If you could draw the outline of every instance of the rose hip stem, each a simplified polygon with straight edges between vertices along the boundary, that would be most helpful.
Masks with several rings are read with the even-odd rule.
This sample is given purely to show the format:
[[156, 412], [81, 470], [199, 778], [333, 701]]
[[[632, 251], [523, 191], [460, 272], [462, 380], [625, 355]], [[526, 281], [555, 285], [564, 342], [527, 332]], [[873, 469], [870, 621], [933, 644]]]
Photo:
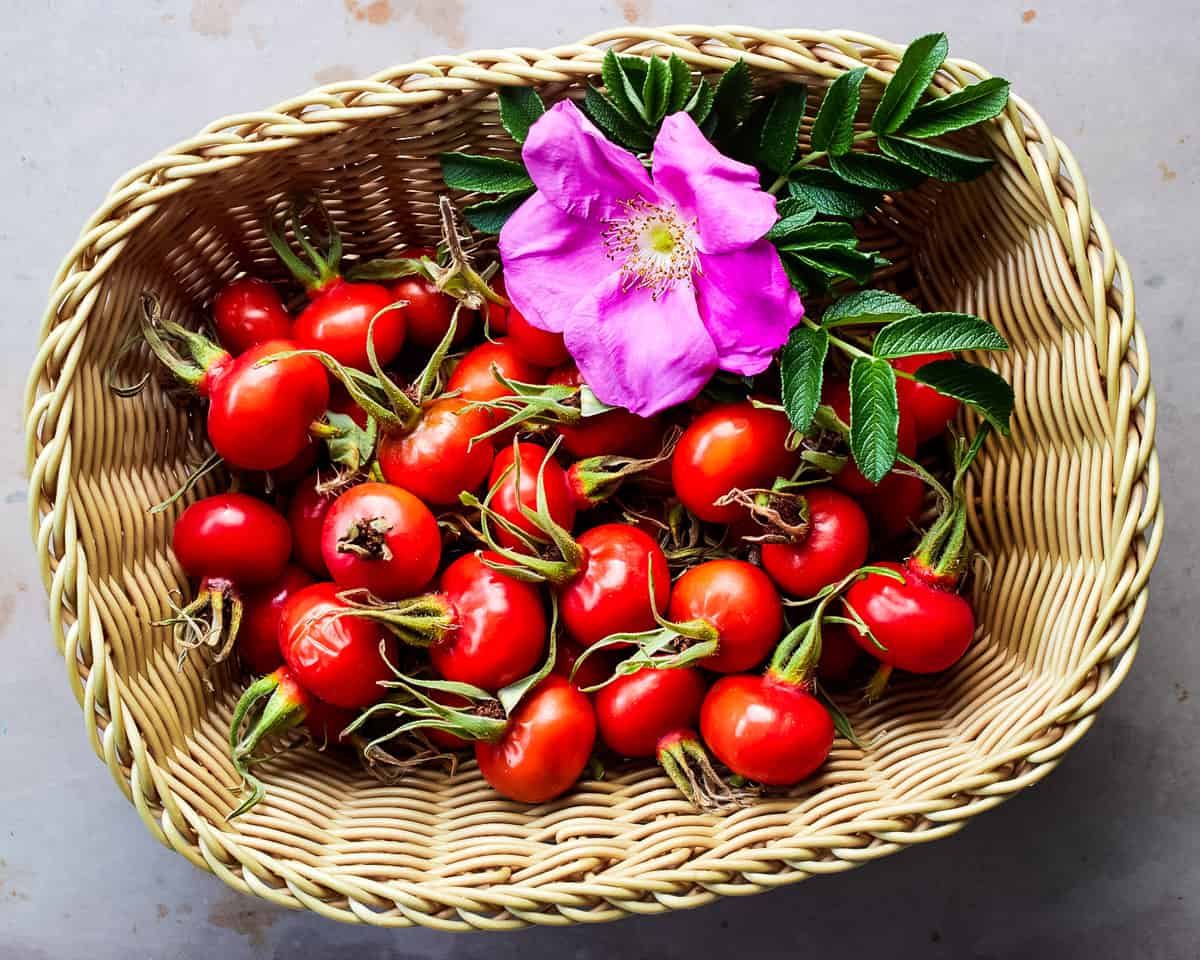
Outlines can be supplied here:
[[683, 796], [698, 809], [707, 813], [728, 813], [743, 807], [760, 792], [752, 788], [731, 786], [715, 770], [697, 732], [691, 729], [679, 729], [666, 734], [659, 740], [656, 757], [663, 770]]

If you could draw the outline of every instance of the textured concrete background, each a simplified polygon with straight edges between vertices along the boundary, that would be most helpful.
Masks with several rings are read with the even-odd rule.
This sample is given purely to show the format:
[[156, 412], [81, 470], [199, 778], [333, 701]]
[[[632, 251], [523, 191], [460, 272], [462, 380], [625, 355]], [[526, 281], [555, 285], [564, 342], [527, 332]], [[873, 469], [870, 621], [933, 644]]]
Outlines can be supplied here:
[[[1194, 217], [1200, 212], [1197, 22], [1193, 4], [1184, 0], [967, 2], [706, 0], [375, 0], [194, 0], [114, 3], [6, 0], [0, 25], [5, 144], [0, 153], [0, 280], [5, 294], [0, 323], [0, 434], [9, 437], [0, 469], [0, 960], [252, 957], [454, 958], [559, 957], [883, 956], [969, 958], [1196, 958], [1200, 915], [1200, 759], [1194, 746], [1200, 681], [1196, 556], [1200, 535], [1196, 412], [1200, 407]], [[1170, 529], [1156, 575], [1139, 662], [1094, 728], [1045, 783], [982, 817], [957, 836], [843, 875], [687, 913], [587, 928], [479, 936], [349, 928], [244, 898], [152, 841], [84, 741], [80, 717], [48, 638], [47, 613], [26, 530], [20, 395], [51, 274], [115, 177], [217, 116], [267, 105], [317, 83], [348, 78], [436, 51], [509, 45], [553, 45], [620, 23], [740, 22], [771, 26], [850, 26], [900, 41], [937, 28], [949, 32], [953, 51], [1008, 77], [1078, 154], [1095, 200], [1138, 280], [1138, 310], [1151, 340], [1160, 405], [1159, 434]]]

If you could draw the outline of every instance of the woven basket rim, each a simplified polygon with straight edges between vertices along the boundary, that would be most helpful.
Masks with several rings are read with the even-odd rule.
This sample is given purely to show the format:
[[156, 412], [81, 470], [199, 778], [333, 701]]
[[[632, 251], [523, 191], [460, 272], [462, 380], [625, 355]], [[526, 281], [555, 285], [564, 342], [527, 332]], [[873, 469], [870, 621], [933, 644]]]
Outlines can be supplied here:
[[[67, 671], [93, 745], [154, 836], [240, 891], [345, 921], [467, 929], [593, 921], [699, 905], [720, 895], [767, 889], [817, 873], [838, 872], [906, 847], [955, 832], [970, 818], [1045, 776], [1093, 723], [1096, 710], [1119, 686], [1132, 665], [1147, 599], [1147, 581], [1160, 547], [1164, 526], [1154, 434], [1156, 408], [1143, 329], [1136, 321], [1131, 276], [1089, 200], [1086, 184], [1073, 156], [1025, 101], [1016, 96], [987, 134], [1009, 153], [1030, 187], [1046, 204], [1090, 307], [1111, 335], [1097, 340], [1113, 429], [1114, 483], [1124, 514], [1106, 559], [1105, 598], [1093, 629], [1112, 630], [1112, 638], [1072, 690], [1063, 690], [1021, 748], [981, 761], [967, 786], [933, 804], [894, 806], [873, 811], [875, 828], [857, 837], [834, 837], [818, 851], [809, 840], [775, 871], [756, 872], [753, 859], [735, 871], [685, 865], [642, 874], [639, 888], [563, 879], [532, 886], [504, 882], [485, 888], [349, 878], [274, 858], [223, 832], [166, 789], [108, 666], [102, 628], [88, 606], [87, 562], [71, 506], [71, 429], [75, 382], [87, 304], [131, 237], [152, 218], [160, 201], [261, 151], [290, 149], [310, 138], [338, 133], [360, 120], [396, 113], [463, 91], [489, 92], [499, 86], [565, 82], [597, 74], [605, 47], [646, 52], [672, 50], [698, 69], [721, 68], [744, 55], [753, 69], [830, 78], [864, 63], [874, 79], [885, 83], [903, 46], [853, 31], [765, 30], [748, 26], [678, 26], [659, 28], [625, 26], [546, 50], [515, 48], [436, 56], [386, 69], [365, 80], [330, 83], [261, 111], [224, 117], [120, 177], [87, 223], [55, 276], [25, 397], [31, 526], [50, 600], [52, 628], [67, 656]], [[969, 60], [950, 59], [939, 80], [947, 90], [990, 75]], [[91, 646], [91, 666], [78, 656], [82, 643]]]

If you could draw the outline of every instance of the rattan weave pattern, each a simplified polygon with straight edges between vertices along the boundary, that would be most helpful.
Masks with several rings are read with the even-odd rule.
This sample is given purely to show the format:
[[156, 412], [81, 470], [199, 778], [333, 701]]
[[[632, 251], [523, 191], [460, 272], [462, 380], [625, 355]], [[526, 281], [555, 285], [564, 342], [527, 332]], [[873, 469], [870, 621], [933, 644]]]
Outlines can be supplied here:
[[[459, 148], [508, 150], [489, 94], [501, 85], [534, 84], [548, 100], [582, 90], [609, 45], [641, 53], [673, 50], [699, 70], [715, 71], [744, 56], [761, 82], [803, 78], [816, 89], [843, 70], [867, 63], [877, 96], [902, 47], [860, 33], [689, 26], [659, 29], [623, 28], [552, 50], [514, 49], [435, 57], [310, 92], [268, 110], [224, 118], [122, 177], [84, 228], [56, 276], [27, 393], [32, 527], [50, 600], [51, 625], [91, 741], [156, 837], [239, 890], [345, 921], [461, 929], [592, 922], [686, 907], [834, 872], [955, 832], [970, 818], [1047, 775], [1130, 669], [1147, 600], [1146, 584], [1163, 532], [1147, 347], [1135, 315], [1131, 277], [1090, 200], [1075, 158], [1020, 97], [972, 144], [1000, 161], [992, 174], [968, 186], [925, 188], [889, 201], [864, 229], [869, 242], [895, 262], [895, 280], [930, 308], [974, 310], [997, 324], [1014, 348], [993, 362], [1015, 385], [1018, 403], [1012, 440], [988, 443], [972, 474], [972, 531], [992, 570], [989, 588], [975, 588], [980, 630], [968, 656], [943, 679], [900, 682], [876, 705], [845, 704], [869, 747], [864, 753], [841, 740], [819, 778], [722, 819], [694, 813], [655, 768], [622, 769], [535, 809], [500, 800], [468, 763], [452, 777], [430, 772], [387, 786], [313, 750], [297, 752], [271, 765], [268, 800], [233, 826], [224, 823], [237, 791], [223, 741], [241, 679], [231, 667], [177, 669], [168, 632], [150, 627], [186, 582], [168, 547], [175, 513], [146, 514], [205, 453], [188, 416], [156, 386], [135, 399], [117, 400], [105, 387], [105, 369], [131, 330], [130, 309], [141, 289], [155, 290], [168, 314], [195, 321], [216, 286], [242, 269], [277, 272], [258, 222], [265, 206], [288, 188], [318, 188], [346, 233], [349, 253], [378, 255], [437, 234], [438, 151]], [[988, 74], [971, 62], [951, 59], [934, 83], [946, 92]]]

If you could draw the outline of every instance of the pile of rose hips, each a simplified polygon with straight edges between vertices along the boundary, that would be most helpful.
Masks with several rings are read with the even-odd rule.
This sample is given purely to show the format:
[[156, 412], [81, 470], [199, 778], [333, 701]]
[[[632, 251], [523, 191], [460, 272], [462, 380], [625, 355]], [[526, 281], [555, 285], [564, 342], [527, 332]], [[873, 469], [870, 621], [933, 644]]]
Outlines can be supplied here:
[[[233, 650], [256, 675], [237, 706], [230, 736], [231, 756], [252, 789], [236, 815], [258, 802], [263, 788], [250, 769], [286, 730], [306, 727], [318, 744], [348, 744], [381, 773], [472, 749], [483, 776], [505, 797], [536, 804], [565, 792], [589, 766], [599, 741], [616, 757], [657, 758], [690, 800], [710, 810], [738, 802], [749, 785], [793, 785], [823, 765], [838, 729], [853, 737], [820, 685], [846, 685], [869, 657], [878, 666], [869, 688], [877, 696], [891, 669], [928, 674], [950, 667], [967, 649], [975, 627], [971, 606], [955, 592], [968, 554], [960, 478], [971, 455], [958, 441], [955, 489], [946, 491], [913, 461], [919, 444], [945, 437], [958, 403], [901, 378], [901, 464], [877, 486], [865, 480], [845, 453], [846, 385], [828, 377], [822, 428], [794, 437], [769, 373], [752, 384], [721, 381], [688, 404], [647, 419], [599, 404], [583, 384], [559, 336], [535, 329], [465, 260], [449, 219], [441, 263], [428, 249], [338, 275], [340, 243], [328, 220], [320, 237], [293, 208], [292, 229], [309, 262], [292, 252], [275, 223], [271, 241], [307, 292], [307, 302], [290, 313], [276, 287], [249, 276], [230, 282], [211, 303], [214, 341], [161, 318], [151, 297], [144, 298], [143, 332], [154, 352], [207, 402], [207, 436], [239, 490], [204, 498], [184, 510], [172, 533], [175, 557], [199, 586], [196, 598], [171, 619], [180, 648], [213, 647], [218, 660]], [[941, 493], [942, 512], [907, 561], [864, 564], [910, 531], [929, 482]], [[722, 780], [703, 746], [736, 776]], [[911, 369], [931, 358], [895, 361]]]

